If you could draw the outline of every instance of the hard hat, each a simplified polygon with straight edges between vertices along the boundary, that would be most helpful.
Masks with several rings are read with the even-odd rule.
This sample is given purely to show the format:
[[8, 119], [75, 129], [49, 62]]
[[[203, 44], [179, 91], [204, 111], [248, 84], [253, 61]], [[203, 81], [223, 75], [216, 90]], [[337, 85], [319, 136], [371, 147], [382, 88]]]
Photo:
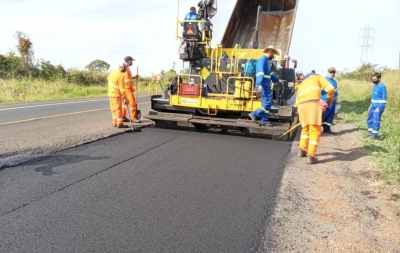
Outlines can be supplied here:
[[273, 51], [273, 55], [274, 54], [279, 56], [280, 54], [278, 50], [276, 49], [275, 48], [273, 45], [269, 45], [266, 49], [265, 48], [263, 52], [266, 53], [268, 49], [269, 50]]
[[134, 61], [136, 60], [131, 57], [131, 56], [127, 56], [124, 58], [125, 62], [128, 62], [130, 60]]

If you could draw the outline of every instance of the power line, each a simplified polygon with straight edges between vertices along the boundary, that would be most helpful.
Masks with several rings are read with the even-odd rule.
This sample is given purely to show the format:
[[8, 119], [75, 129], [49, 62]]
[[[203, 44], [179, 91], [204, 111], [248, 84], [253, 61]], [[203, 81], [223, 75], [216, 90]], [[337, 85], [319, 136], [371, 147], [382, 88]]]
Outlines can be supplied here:
[[[370, 31], [375, 31], [373, 28], [368, 25], [367, 24], [364, 28], [360, 29], [360, 31], [364, 31], [364, 35], [362, 36], [360, 36], [359, 40], [362, 39], [362, 45], [359, 45], [362, 49], [360, 60], [360, 64], [367, 63], [368, 54], [368, 50], [370, 47], [374, 47], [370, 44], [369, 45], [369, 40], [372, 39], [373, 41], [373, 37], [371, 36], [370, 35]], [[365, 56], [365, 60], [363, 60], [364, 54]]]

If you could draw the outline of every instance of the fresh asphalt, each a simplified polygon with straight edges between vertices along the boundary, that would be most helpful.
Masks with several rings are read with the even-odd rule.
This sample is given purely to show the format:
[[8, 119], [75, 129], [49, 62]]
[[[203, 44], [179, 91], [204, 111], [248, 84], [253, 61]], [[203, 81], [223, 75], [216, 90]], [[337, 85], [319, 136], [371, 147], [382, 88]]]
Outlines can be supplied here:
[[[13, 105], [6, 105], [0, 106], [0, 124], [20, 121], [39, 118], [48, 117], [65, 114], [75, 113], [84, 111], [88, 111], [99, 110], [109, 108], [109, 99], [106, 97], [99, 97], [97, 98], [87, 99], [65, 100], [52, 101], [31, 103], [17, 104]], [[139, 95], [138, 103], [144, 103], [150, 101], [148, 95]]]
[[[226, 134], [209, 133], [151, 127], [143, 129], [141, 133], [125, 133], [57, 153], [53, 155], [0, 171], [0, 252], [230, 252], [258, 252], [262, 247], [268, 218], [274, 207], [274, 200], [283, 173], [284, 165], [291, 143]], [[98, 101], [99, 107], [107, 105], [107, 101]], [[85, 103], [73, 104], [81, 109]], [[67, 113], [60, 110], [54, 113]]]

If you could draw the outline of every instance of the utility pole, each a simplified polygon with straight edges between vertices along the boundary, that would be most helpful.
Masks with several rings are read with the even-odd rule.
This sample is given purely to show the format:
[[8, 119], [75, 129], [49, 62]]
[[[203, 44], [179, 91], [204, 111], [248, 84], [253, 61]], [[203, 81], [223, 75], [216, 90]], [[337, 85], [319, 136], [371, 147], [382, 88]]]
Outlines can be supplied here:
[[[361, 57], [360, 58], [360, 64], [367, 63], [368, 51], [369, 47], [372, 47], [372, 45], [368, 43], [371, 38], [373, 41], [373, 37], [371, 36], [370, 35], [370, 31], [374, 31], [374, 29], [368, 25], [367, 24], [364, 28], [360, 29], [360, 31], [364, 31], [364, 35], [362, 36], [360, 36], [359, 40], [362, 39], [362, 45], [359, 45], [359, 47], [362, 47]], [[363, 56], [365, 55], [365, 60], [363, 60]]]

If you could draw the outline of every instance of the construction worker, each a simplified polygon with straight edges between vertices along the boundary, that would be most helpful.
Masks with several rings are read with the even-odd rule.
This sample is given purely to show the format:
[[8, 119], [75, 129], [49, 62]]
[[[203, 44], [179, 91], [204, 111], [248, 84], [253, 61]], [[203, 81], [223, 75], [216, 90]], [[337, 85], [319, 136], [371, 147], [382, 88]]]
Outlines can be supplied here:
[[122, 104], [122, 98], [125, 98], [125, 77], [123, 73], [126, 72], [127, 67], [126, 63], [122, 63], [117, 70], [113, 70], [107, 77], [108, 83], [108, 94], [110, 103], [110, 107], [113, 119], [113, 123], [114, 127], [121, 128], [126, 128], [129, 126], [123, 125]]
[[372, 91], [371, 104], [368, 109], [368, 117], [367, 122], [369, 135], [371, 139], [378, 139], [379, 135], [378, 134], [380, 126], [381, 118], [386, 106], [387, 100], [387, 96], [386, 87], [381, 81], [381, 73], [374, 73], [371, 78], [374, 85]]
[[191, 7], [190, 10], [190, 12], [185, 16], [184, 20], [199, 20], [199, 17], [197, 13], [196, 15], [196, 9], [195, 7]]
[[306, 74], [305, 78], [307, 78], [311, 76], [316, 74], [315, 70], [312, 70], [312, 71]]
[[322, 109], [320, 103], [321, 91], [322, 89], [326, 91], [328, 104], [332, 103], [334, 92], [334, 88], [326, 79], [319, 75], [312, 75], [304, 80], [298, 88], [296, 100], [296, 106], [298, 107], [299, 119], [302, 126], [298, 157], [304, 157], [308, 156], [307, 164], [313, 164], [317, 163], [316, 152], [321, 133]]
[[130, 56], [125, 56], [124, 60], [127, 66], [126, 71], [125, 73], [124, 71], [125, 80], [124, 78], [126, 93], [125, 91], [126, 104], [122, 103], [122, 113], [124, 118], [124, 122], [131, 122], [126, 118], [127, 112], [127, 106], [129, 105], [131, 118], [133, 122], [138, 123], [141, 121], [137, 119], [137, 105], [134, 93], [135, 89], [134, 87], [133, 89], [133, 79], [137, 79], [139, 75], [132, 76], [132, 73], [129, 67], [132, 66], [134, 59]]
[[273, 97], [271, 91], [271, 78], [273, 82], [279, 82], [280, 80], [275, 76], [270, 74], [271, 72], [269, 60], [273, 60], [274, 54], [279, 56], [279, 52], [273, 47], [275, 46], [269, 45], [263, 52], [265, 53], [258, 60], [256, 66], [256, 89], [258, 93], [260, 93], [261, 98], [262, 102], [262, 107], [248, 114], [248, 115], [253, 121], [257, 123], [257, 118], [260, 118], [259, 126], [272, 125], [268, 121], [269, 111], [273, 102]]
[[[336, 106], [338, 94], [338, 86], [336, 80], [334, 79], [336, 70], [332, 67], [328, 68], [328, 73], [326, 77], [325, 77], [328, 82], [334, 87], [334, 96], [333, 101], [326, 109], [323, 113], [322, 116], [322, 121], [323, 133], [333, 134], [334, 136], [335, 132], [331, 131], [331, 126], [333, 122], [335, 115]], [[327, 101], [327, 93], [323, 90], [322, 89], [321, 95], [321, 99], [323, 99], [326, 103]]]

